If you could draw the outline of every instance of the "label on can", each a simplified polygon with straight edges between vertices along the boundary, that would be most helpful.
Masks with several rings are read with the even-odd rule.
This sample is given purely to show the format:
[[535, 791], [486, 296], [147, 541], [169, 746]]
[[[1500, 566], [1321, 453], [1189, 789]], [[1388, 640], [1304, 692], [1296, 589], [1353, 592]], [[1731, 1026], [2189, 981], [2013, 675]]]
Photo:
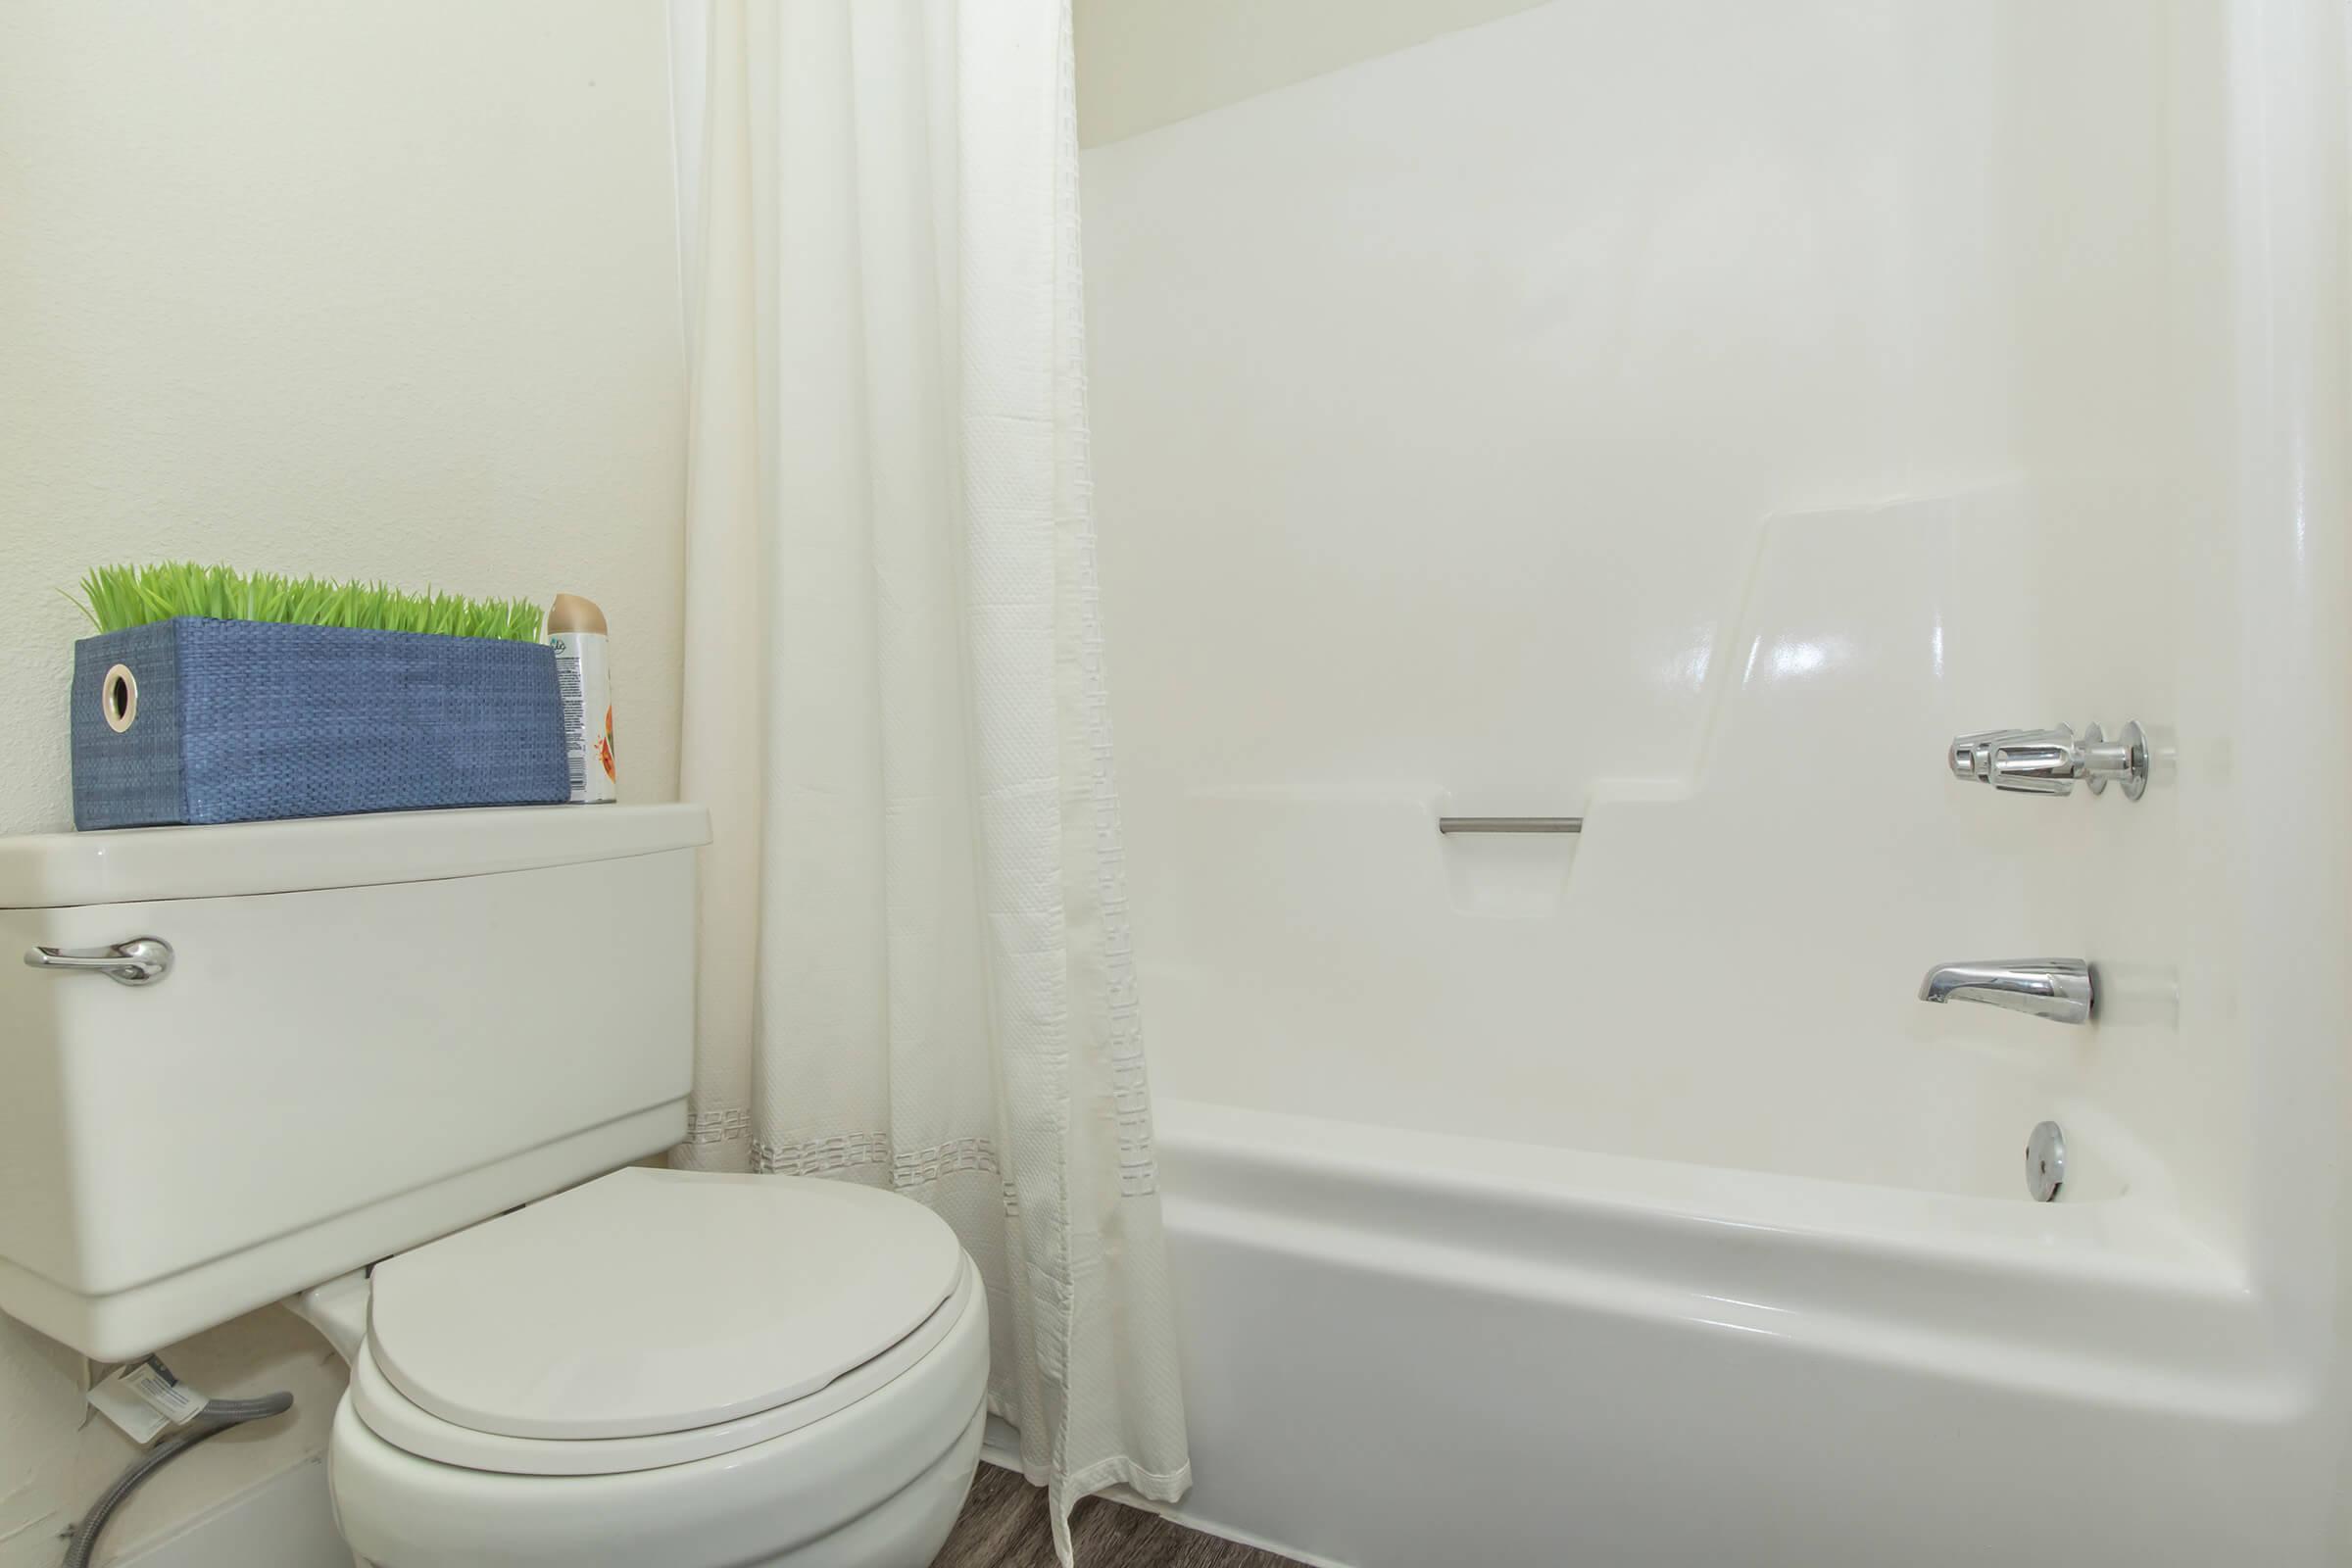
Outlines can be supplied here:
[[617, 800], [617, 782], [610, 678], [609, 640], [605, 634], [586, 632], [556, 632], [548, 638], [556, 657], [570, 800], [574, 803], [610, 803]]

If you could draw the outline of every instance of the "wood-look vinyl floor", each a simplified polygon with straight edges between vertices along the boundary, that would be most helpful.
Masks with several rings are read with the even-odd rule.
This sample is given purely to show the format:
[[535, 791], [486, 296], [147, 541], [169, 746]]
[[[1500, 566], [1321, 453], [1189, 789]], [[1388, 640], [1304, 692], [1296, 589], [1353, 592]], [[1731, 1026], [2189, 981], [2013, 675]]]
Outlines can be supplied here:
[[[1079, 1503], [1072, 1518], [1073, 1543], [1079, 1568], [1298, 1568], [1293, 1560], [1180, 1527], [1152, 1513], [1097, 1497]], [[956, 1526], [932, 1568], [1056, 1568], [1044, 1493], [1013, 1472], [983, 1462]]]

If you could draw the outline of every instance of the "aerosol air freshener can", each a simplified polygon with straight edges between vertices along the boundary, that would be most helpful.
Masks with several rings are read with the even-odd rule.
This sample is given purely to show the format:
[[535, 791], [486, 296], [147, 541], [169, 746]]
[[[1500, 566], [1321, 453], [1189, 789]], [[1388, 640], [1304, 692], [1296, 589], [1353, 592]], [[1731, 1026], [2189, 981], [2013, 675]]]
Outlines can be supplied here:
[[570, 594], [558, 594], [547, 616], [548, 641], [555, 654], [571, 803], [612, 803], [617, 800], [617, 778], [614, 754], [608, 627], [604, 614], [593, 602]]

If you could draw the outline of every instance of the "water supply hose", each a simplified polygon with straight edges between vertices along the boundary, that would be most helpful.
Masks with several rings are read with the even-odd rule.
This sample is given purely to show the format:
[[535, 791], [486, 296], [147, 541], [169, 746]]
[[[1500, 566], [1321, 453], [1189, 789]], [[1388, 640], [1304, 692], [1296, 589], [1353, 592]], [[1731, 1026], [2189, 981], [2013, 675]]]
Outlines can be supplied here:
[[252, 1398], [209, 1400], [185, 1431], [144, 1453], [105, 1491], [72, 1531], [62, 1568], [89, 1568], [100, 1532], [111, 1516], [146, 1479], [166, 1463], [207, 1440], [237, 1425], [280, 1414], [292, 1408], [292, 1395], [283, 1392]]

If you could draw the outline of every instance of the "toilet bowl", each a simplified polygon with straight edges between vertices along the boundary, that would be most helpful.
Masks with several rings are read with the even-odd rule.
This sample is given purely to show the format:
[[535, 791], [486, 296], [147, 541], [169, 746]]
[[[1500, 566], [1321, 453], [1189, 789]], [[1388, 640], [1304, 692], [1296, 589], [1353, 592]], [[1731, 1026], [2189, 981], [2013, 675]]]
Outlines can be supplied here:
[[947, 1227], [919, 1203], [838, 1182], [626, 1169], [378, 1264], [364, 1287], [328, 1285], [294, 1304], [350, 1357], [353, 1380], [332, 1426], [328, 1468], [337, 1519], [359, 1561], [376, 1568], [922, 1568], [946, 1540], [973, 1476], [984, 1420], [988, 1343], [985, 1292]]

